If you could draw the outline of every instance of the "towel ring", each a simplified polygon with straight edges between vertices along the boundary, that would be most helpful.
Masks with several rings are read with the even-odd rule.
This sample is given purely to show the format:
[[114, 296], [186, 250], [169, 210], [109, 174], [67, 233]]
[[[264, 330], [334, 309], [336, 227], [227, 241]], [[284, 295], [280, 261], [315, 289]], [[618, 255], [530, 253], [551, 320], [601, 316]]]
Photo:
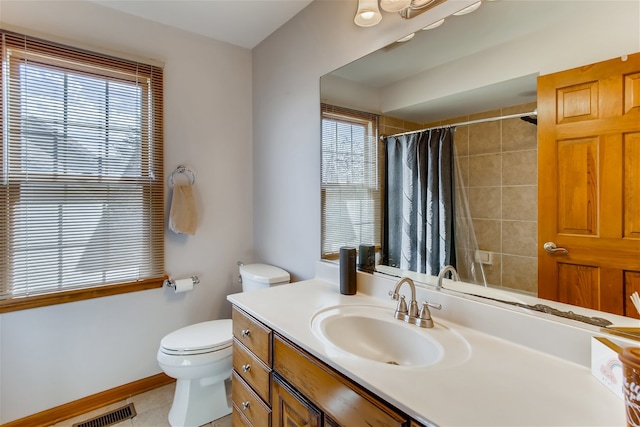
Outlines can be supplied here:
[[174, 178], [175, 174], [185, 174], [189, 175], [189, 181], [190, 181], [189, 185], [194, 185], [195, 183], [195, 176], [194, 172], [187, 168], [183, 165], [179, 165], [170, 175], [169, 179], [170, 181], [170, 187], [173, 188], [175, 187], [175, 183]]

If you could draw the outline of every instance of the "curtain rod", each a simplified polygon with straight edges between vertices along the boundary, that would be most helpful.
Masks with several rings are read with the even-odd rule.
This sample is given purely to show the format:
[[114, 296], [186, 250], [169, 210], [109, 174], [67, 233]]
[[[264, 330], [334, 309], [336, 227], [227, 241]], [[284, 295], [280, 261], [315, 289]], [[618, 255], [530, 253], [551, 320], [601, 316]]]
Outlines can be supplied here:
[[514, 118], [518, 118], [528, 116], [537, 116], [537, 108], [531, 112], [514, 114], [480, 119], [456, 123], [432, 127], [419, 130], [411, 131], [389, 135], [381, 135], [380, 138], [381, 140], [388, 137], [395, 137], [437, 129], [441, 129], [453, 127], [489, 122], [508, 119]]

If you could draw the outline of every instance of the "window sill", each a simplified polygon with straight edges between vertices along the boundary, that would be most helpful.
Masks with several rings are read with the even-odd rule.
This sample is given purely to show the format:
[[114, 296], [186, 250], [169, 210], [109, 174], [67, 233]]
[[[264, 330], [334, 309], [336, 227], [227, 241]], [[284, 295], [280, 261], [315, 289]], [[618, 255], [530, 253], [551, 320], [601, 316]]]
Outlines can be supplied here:
[[133, 292], [162, 287], [168, 275], [160, 278], [156, 278], [127, 283], [72, 290], [53, 293], [0, 300], [0, 314], [10, 312], [79, 301]]

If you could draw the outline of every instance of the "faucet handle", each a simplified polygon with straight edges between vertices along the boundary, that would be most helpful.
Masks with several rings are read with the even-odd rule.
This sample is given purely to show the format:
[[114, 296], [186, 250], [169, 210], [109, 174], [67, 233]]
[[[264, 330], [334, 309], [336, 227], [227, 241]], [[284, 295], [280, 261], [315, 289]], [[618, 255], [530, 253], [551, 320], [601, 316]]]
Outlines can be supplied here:
[[432, 303], [425, 301], [423, 301], [423, 307], [425, 304], [429, 307], [430, 307], [434, 309], [440, 310], [442, 307], [442, 305], [437, 303]]
[[431, 314], [428, 306], [432, 306], [433, 308], [440, 309], [442, 305], [438, 304], [431, 304], [425, 301], [424, 300], [418, 316], [415, 320], [414, 323], [420, 327], [425, 328], [434, 328], [434, 323], [431, 317]]
[[400, 295], [400, 299], [397, 306], [394, 316], [397, 319], [404, 320], [408, 318], [408, 310], [404, 295]]
[[409, 307], [409, 321], [418, 317], [418, 308], [417, 301], [412, 299], [410, 302]]

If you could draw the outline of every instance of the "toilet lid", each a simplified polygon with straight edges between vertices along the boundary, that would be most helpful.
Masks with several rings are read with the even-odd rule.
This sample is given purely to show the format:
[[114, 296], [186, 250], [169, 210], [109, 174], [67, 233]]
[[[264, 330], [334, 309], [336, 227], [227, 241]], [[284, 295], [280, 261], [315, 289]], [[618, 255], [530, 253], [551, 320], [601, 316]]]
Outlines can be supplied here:
[[177, 330], [165, 336], [161, 341], [161, 347], [163, 352], [169, 354], [200, 354], [220, 350], [231, 346], [232, 340], [232, 319], [222, 319], [193, 324]]

